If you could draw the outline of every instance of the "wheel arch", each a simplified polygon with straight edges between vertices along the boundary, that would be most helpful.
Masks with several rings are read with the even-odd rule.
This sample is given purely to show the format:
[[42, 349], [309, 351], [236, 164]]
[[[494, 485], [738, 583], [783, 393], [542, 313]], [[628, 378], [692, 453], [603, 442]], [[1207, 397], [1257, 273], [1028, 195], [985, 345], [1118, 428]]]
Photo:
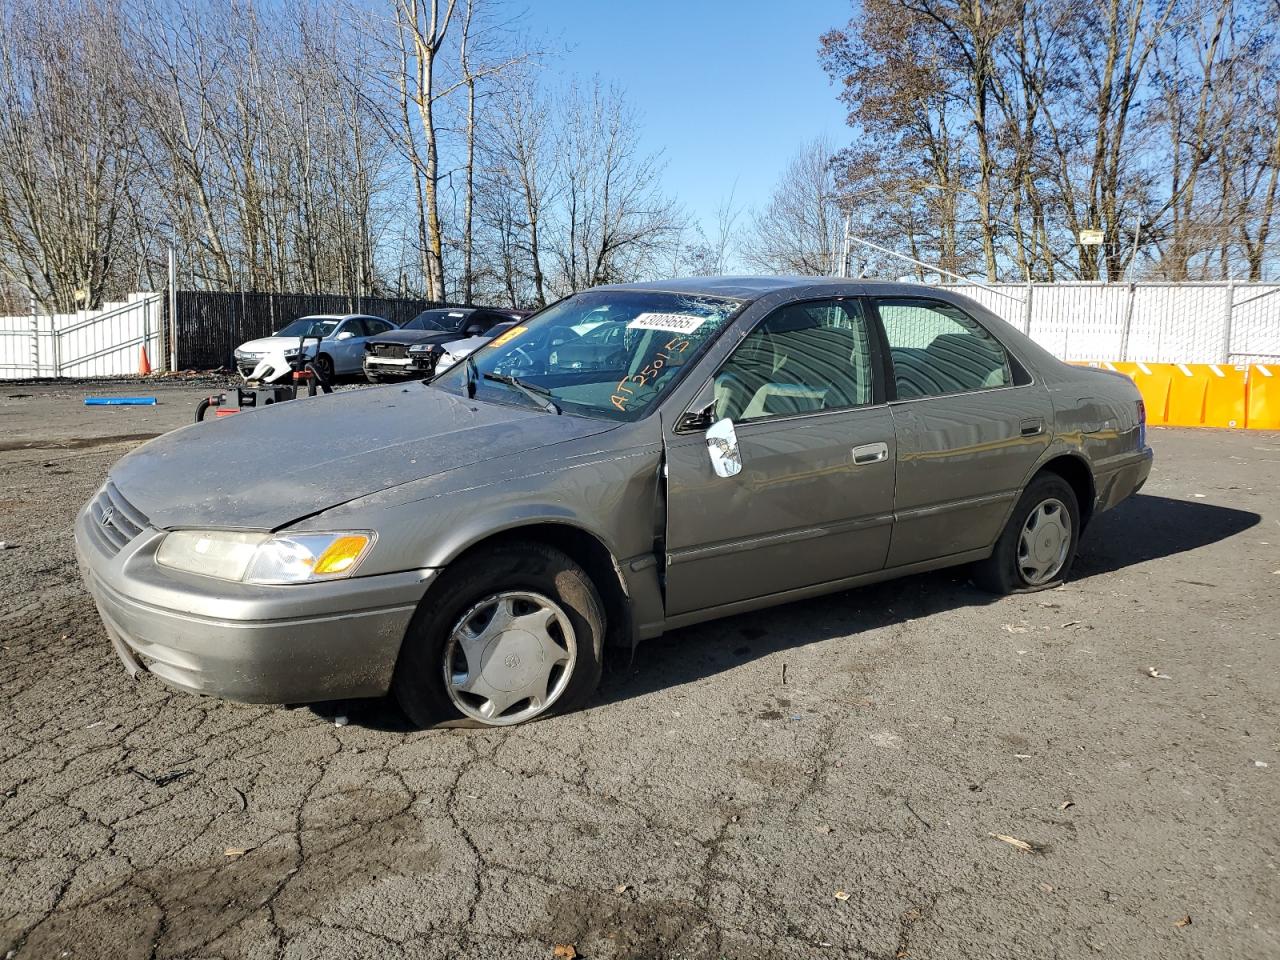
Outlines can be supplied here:
[[1070, 485], [1076, 495], [1080, 516], [1082, 532], [1087, 527], [1093, 516], [1096, 496], [1096, 485], [1092, 470], [1086, 460], [1076, 453], [1063, 452], [1052, 457], [1039, 466], [1032, 478], [1044, 473], [1052, 473], [1058, 475]]
[[[606, 623], [606, 646], [632, 646], [634, 641], [631, 595], [618, 558], [602, 538], [585, 527], [568, 519], [531, 518], [512, 522], [464, 541], [453, 544], [434, 566], [446, 567], [478, 552], [501, 548], [503, 544], [515, 542], [536, 542], [560, 550], [586, 570], [599, 593], [605, 609]], [[430, 599], [431, 593], [429, 589], [423, 603]]]

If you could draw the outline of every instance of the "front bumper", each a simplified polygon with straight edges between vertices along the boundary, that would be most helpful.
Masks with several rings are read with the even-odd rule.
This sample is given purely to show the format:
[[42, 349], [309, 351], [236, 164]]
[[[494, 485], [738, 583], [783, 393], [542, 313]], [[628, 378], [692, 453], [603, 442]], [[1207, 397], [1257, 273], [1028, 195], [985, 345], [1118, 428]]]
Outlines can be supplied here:
[[438, 354], [433, 352], [424, 354], [410, 355], [402, 358], [388, 357], [366, 354], [363, 363], [366, 374], [410, 376], [429, 375], [434, 371]]
[[90, 503], [76, 518], [75, 541], [81, 573], [117, 653], [130, 673], [148, 672], [179, 689], [245, 702], [296, 703], [350, 697], [378, 696], [387, 693], [405, 630], [435, 571], [421, 570], [320, 583], [269, 587], [216, 580], [158, 567], [153, 559], [163, 532], [146, 526], [113, 557], [89, 524], [99, 522]]

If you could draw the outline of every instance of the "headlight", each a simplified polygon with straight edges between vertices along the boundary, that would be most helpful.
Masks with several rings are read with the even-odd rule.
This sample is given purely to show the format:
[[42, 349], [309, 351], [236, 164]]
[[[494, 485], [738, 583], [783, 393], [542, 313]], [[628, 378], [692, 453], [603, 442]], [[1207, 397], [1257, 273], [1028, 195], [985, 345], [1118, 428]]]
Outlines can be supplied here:
[[408, 352], [414, 354], [429, 353], [432, 349], [432, 345], [426, 344], [420, 344], [418, 345], [413, 345], [408, 348]]
[[351, 575], [372, 546], [376, 535], [366, 531], [277, 535], [223, 531], [176, 531], [166, 535], [156, 555], [156, 563], [171, 568], [226, 580], [265, 584], [285, 584], [338, 579]]

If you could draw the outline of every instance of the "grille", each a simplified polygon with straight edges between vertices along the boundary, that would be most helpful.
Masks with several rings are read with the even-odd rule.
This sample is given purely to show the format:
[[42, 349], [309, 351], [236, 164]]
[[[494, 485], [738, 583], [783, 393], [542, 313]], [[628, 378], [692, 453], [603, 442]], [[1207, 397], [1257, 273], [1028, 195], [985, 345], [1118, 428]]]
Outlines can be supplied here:
[[374, 356], [381, 357], [402, 359], [408, 356], [408, 348], [406, 344], [384, 343], [376, 343], [371, 345], [370, 353]]
[[112, 483], [108, 482], [90, 504], [87, 528], [99, 549], [109, 557], [113, 557], [139, 535], [148, 522], [146, 517], [130, 504], [119, 492]]

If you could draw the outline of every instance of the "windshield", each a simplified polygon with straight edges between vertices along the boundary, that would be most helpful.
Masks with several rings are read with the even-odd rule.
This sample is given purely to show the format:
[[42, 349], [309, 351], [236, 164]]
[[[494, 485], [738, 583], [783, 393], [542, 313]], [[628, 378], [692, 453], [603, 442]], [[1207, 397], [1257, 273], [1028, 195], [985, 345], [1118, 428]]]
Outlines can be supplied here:
[[402, 328], [408, 330], [449, 332], [456, 332], [462, 329], [468, 315], [467, 311], [453, 311], [439, 309], [425, 311], [419, 314]]
[[[500, 380], [512, 378], [553, 400], [564, 412], [627, 421], [640, 419], [671, 386], [682, 371], [732, 318], [742, 304], [731, 299], [641, 290], [599, 290], [575, 294], [496, 337], [486, 349], [476, 352], [472, 382], [478, 398], [504, 403], [532, 404], [527, 394]], [[461, 363], [432, 382], [452, 392], [467, 392], [467, 365]]]
[[341, 321], [334, 318], [315, 318], [303, 317], [292, 322], [274, 334], [274, 336], [289, 337], [315, 336], [328, 337]]

